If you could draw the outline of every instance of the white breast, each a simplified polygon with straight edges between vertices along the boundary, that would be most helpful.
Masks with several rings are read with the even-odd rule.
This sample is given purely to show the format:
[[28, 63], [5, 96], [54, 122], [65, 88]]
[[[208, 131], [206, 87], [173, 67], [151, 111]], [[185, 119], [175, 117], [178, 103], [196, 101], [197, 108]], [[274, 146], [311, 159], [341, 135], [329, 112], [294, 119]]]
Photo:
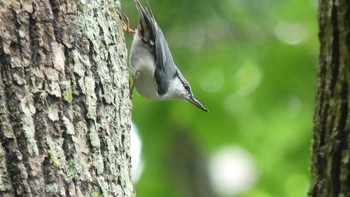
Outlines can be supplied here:
[[150, 50], [147, 45], [143, 43], [138, 34], [136, 31], [133, 41], [130, 56], [130, 66], [132, 74], [134, 79], [136, 91], [142, 96], [146, 98], [156, 100], [162, 99], [158, 96], [156, 84], [154, 76], [155, 68], [155, 64], [154, 60], [153, 55], [150, 54]]

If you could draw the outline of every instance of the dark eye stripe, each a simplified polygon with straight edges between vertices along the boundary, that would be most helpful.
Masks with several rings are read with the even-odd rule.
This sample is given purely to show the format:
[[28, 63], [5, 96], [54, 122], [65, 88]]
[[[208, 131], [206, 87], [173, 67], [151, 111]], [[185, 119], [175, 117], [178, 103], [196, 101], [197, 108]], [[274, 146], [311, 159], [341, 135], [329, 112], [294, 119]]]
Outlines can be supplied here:
[[180, 77], [179, 76], [179, 74], [177, 71], [174, 75], [174, 77], [178, 77], [182, 83], [185, 89], [188, 93], [191, 93], [191, 89], [189, 85], [188, 86], [188, 82]]

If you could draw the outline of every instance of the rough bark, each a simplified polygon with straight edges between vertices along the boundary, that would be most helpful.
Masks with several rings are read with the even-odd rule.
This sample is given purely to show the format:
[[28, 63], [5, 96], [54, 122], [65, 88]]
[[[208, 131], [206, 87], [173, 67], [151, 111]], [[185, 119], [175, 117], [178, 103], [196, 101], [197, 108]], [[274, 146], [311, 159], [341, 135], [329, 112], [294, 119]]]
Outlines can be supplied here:
[[83, 1], [65, 0], [0, 0], [0, 7], [0, 196], [135, 196], [130, 173], [130, 141], [129, 136], [131, 103], [129, 97], [125, 42], [119, 17], [120, 2], [111, 0]]
[[350, 76], [350, 1], [344, 0], [319, 0], [319, 29], [320, 50], [316, 102], [316, 106], [314, 118], [313, 152], [312, 155], [312, 172], [313, 186], [311, 189], [310, 194], [315, 197], [334, 196], [350, 196], [350, 129], [349, 102], [350, 92], [349, 88]]

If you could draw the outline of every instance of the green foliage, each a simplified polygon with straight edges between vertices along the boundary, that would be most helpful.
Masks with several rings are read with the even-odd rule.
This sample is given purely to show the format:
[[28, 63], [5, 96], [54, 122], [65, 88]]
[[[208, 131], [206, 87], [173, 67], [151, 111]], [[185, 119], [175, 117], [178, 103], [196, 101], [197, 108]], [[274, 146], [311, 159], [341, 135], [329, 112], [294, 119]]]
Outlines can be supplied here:
[[[172, 177], [167, 161], [175, 131], [184, 128], [207, 159], [221, 147], [229, 145], [241, 146], [251, 153], [259, 173], [258, 181], [253, 188], [242, 196], [252, 197], [261, 196], [305, 196], [309, 185], [309, 161], [312, 129], [313, 105], [315, 88], [317, 57], [318, 52], [316, 2], [309, 0], [264, 1], [224, 0], [220, 1], [196, 0], [189, 2], [185, 0], [172, 1], [150, 0], [153, 12], [167, 39], [177, 65], [191, 84], [194, 94], [211, 112], [205, 113], [187, 103], [175, 101], [159, 102], [149, 101], [135, 94], [133, 98], [133, 121], [137, 126], [143, 142], [142, 158], [144, 162], [144, 171], [136, 187], [138, 197], [157, 196], [179, 196], [173, 184]], [[123, 11], [130, 17], [131, 27], [136, 27], [138, 20], [137, 12], [132, 1], [123, 1]], [[129, 36], [127, 45], [130, 47], [132, 36]]]

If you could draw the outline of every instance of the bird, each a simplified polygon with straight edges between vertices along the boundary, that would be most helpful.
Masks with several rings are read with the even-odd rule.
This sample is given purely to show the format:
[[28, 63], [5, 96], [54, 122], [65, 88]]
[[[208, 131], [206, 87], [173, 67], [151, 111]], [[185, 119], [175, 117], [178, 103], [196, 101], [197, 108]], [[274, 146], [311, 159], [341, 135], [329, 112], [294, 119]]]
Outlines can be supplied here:
[[135, 88], [138, 94], [148, 99], [155, 100], [182, 100], [193, 104], [200, 109], [208, 113], [208, 109], [206, 108], [195, 98], [190, 85], [178, 68], [174, 62], [169, 46], [161, 29], [155, 19], [149, 3], [147, 1], [147, 10], [143, 7], [139, 0], [135, 0], [136, 7], [139, 13], [140, 17], [138, 28], [132, 31], [129, 27], [129, 21], [127, 17], [125, 28], [126, 32], [134, 34], [130, 52], [130, 68], [133, 80], [133, 83], [130, 89], [131, 96], [134, 88]]

